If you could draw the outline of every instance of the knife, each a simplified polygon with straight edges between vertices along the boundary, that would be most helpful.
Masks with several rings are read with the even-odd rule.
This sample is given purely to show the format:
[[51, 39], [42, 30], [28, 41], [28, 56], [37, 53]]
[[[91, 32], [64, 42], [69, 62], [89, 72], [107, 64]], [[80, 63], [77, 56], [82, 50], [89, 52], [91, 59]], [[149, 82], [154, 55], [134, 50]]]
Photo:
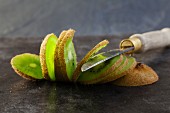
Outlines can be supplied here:
[[[121, 49], [116, 49], [101, 53], [96, 55], [89, 59], [92, 59], [90, 60], [89, 60], [84, 64], [82, 65], [81, 70], [83, 72], [88, 70], [98, 65], [121, 54], [126, 53], [130, 54], [135, 53], [141, 53], [149, 50], [163, 47], [170, 46], [170, 28], [165, 28], [161, 30], [147, 32], [142, 34], [135, 34], [131, 36], [127, 39], [125, 39], [121, 41], [119, 47]], [[99, 55], [101, 55], [105, 57], [103, 60], [92, 60], [93, 59]]]

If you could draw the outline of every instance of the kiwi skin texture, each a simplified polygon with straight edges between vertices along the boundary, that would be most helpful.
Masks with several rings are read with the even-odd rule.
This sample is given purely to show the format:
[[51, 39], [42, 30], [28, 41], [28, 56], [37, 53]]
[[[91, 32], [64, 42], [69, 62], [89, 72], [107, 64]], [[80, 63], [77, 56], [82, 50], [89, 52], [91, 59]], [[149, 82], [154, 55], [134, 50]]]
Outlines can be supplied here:
[[83, 64], [87, 62], [90, 58], [91, 57], [100, 50], [106, 46], [108, 46], [106, 45], [110, 42], [108, 40], [104, 40], [99, 43], [85, 55], [85, 56], [77, 65], [77, 67], [74, 72], [72, 78], [73, 76], [72, 81], [76, 82], [79, 77], [81, 72], [81, 68]]
[[118, 68], [116, 69], [112, 72], [110, 74], [108, 77], [109, 78], [107, 78], [100, 83], [105, 83], [110, 82], [122, 77], [123, 76], [125, 76], [127, 71], [132, 70], [134, 69], [137, 63], [135, 58], [131, 57], [127, 57], [129, 56], [125, 57], [127, 58], [127, 61], [124, 62], [123, 65], [122, 65]]
[[66, 67], [67, 65], [65, 62], [65, 52], [66, 48], [65, 46], [69, 40], [73, 38], [74, 36], [75, 31], [72, 29], [68, 29], [70, 30], [65, 30], [60, 34], [57, 45], [58, 46], [55, 50], [54, 58], [56, 59], [54, 59], [55, 63], [55, 67], [56, 77], [58, 81], [70, 81], [68, 76], [67, 73]]
[[[10, 63], [12, 67], [17, 74], [25, 79], [33, 81], [36, 81], [40, 79], [37, 79], [27, 75], [28, 74], [25, 74], [17, 69], [14, 65], [13, 63], [14, 61], [13, 60], [15, 59], [12, 59], [16, 57], [14, 57], [12, 58]], [[26, 54], [31, 54], [29, 53], [23, 53]], [[38, 55], [32, 54], [33, 55], [37, 56]], [[19, 56], [18, 54], [17, 56]], [[21, 53], [21, 55], [22, 55], [22, 54]]]
[[56, 35], [53, 33], [49, 34], [48, 34], [44, 39], [41, 44], [39, 56], [40, 56], [40, 62], [42, 70], [43, 77], [48, 80], [54, 81], [56, 80], [55, 76], [54, 65], [54, 57], [55, 49], [57, 45], [56, 44], [58, 39]]
[[42, 71], [42, 73], [45, 79], [50, 80], [50, 78], [48, 74], [48, 71], [46, 61], [46, 52], [45, 54], [46, 50], [46, 46], [47, 42], [51, 35], [54, 35], [52, 34], [48, 34], [44, 39], [42, 43], [41, 42], [40, 53], [40, 60]]
[[112, 82], [114, 85], [123, 86], [140, 86], [152, 84], [156, 82], [156, 80], [157, 82], [159, 78], [155, 71], [153, 69], [146, 65], [141, 63], [137, 63], [136, 67], [132, 70], [127, 71], [126, 75]]
[[[116, 75], [115, 77], [115, 72], [119, 69], [121, 68], [121, 70], [123, 66], [124, 68], [125, 64], [126, 66], [128, 62], [128, 58], [124, 55], [123, 54], [123, 59], [120, 65], [115, 68], [113, 72], [113, 70], [110, 70], [110, 74], [109, 72], [108, 76], [106, 76], [103, 80], [98, 83], [102, 84], [110, 81], [113, 81], [113, 79], [120, 78]], [[123, 76], [123, 75], [122, 74], [122, 76]]]
[[55, 72], [55, 76], [58, 81], [64, 81], [65, 80], [63, 76], [62, 75], [61, 69], [60, 68], [60, 64], [59, 51], [60, 47], [59, 49], [59, 45], [62, 41], [67, 32], [68, 31], [64, 30], [60, 33], [56, 46], [57, 45], [55, 50], [54, 59]]
[[58, 53], [59, 57], [60, 61], [59, 59], [60, 65], [61, 73], [63, 77], [64, 77], [66, 81], [70, 81], [69, 77], [68, 77], [66, 69], [65, 54], [64, 55], [65, 51], [67, 42], [68, 41], [71, 39], [72, 40], [74, 36], [75, 30], [71, 29], [67, 30], [67, 32], [64, 37], [60, 44], [59, 43], [59, 48]]
[[[120, 65], [123, 60], [123, 55], [119, 55], [121, 56], [114, 57], [116, 58], [114, 59], [109, 60], [103, 63], [106, 64], [102, 66], [107, 67], [107, 65], [111, 65], [109, 64], [114, 61], [114, 63], [106, 70], [104, 71], [103, 69], [103, 72], [99, 72], [102, 74], [99, 74], [97, 70], [95, 70], [96, 72], [91, 75], [95, 76], [95, 75], [99, 76], [90, 80], [80, 80], [78, 79], [79, 82], [83, 84], [96, 84], [101, 82], [99, 81], [102, 81], [105, 77], [109, 75], [109, 73], [110, 73], [115, 70], [116, 67]], [[91, 76], [90, 72], [89, 74], [83, 76], [87, 76], [87, 78], [90, 74]], [[102, 70], [102, 68], [97, 69], [100, 70]], [[92, 67], [91, 71], [93, 69], [94, 70]], [[80, 77], [81, 79], [81, 74]], [[89, 69], [88, 71], [90, 71]], [[94, 72], [93, 70], [92, 72]]]
[[24, 78], [28, 80], [35, 81], [39, 80], [37, 79], [36, 79], [23, 73], [14, 67], [12, 65], [12, 67], [17, 74]]
[[[92, 56], [102, 48], [106, 46], [109, 43], [106, 39], [98, 44], [91, 50], [87, 53], [85, 57], [79, 62], [76, 69], [73, 74], [72, 79], [71, 81], [76, 82], [78, 82], [82, 84], [89, 84], [103, 83], [110, 82], [113, 84], [120, 86], [141, 86], [151, 84], [157, 81], [158, 81], [159, 78], [155, 71], [153, 69], [146, 65], [141, 63], [136, 63], [135, 61], [134, 67], [126, 70], [127, 71], [123, 72], [119, 75], [117, 75], [121, 77], [122, 78], [118, 78], [107, 81], [100, 81], [100, 78], [95, 78], [98, 80], [96, 81], [92, 81], [91, 83], [88, 81], [90, 83], [85, 83], [77, 81], [81, 72], [81, 68], [83, 64], [87, 62]], [[57, 40], [57, 45], [55, 51], [54, 61], [55, 69], [56, 74], [55, 75], [57, 81], [70, 81], [68, 78], [66, 71], [66, 67], [65, 60], [63, 52], [64, 50], [64, 46], [66, 42], [70, 37], [67, 37], [65, 36], [67, 32], [66, 30], [61, 33], [58, 42]], [[40, 63], [42, 67], [42, 78], [44, 77], [45, 79], [50, 80], [50, 78], [48, 74], [48, 71], [45, 59], [44, 60], [43, 57], [45, 58], [45, 53], [41, 53], [41, 49], [40, 52], [40, 57], [42, 57], [42, 61], [41, 59], [40, 62]], [[12, 67], [17, 74], [26, 79], [34, 81], [36, 80], [40, 80], [23, 73], [14, 66], [12, 62], [13, 59], [11, 59], [11, 63]], [[111, 72], [109, 73], [117, 74], [116, 70], [115, 69], [111, 70], [106, 70], [108, 71], [107, 73]], [[45, 44], [47, 43], [42, 44], [41, 46], [45, 47]], [[124, 66], [123, 65], [120, 69], [120, 71], [122, 67], [122, 70]], [[43, 39], [45, 40], [49, 39], [47, 38]], [[50, 34], [45, 37], [52, 35]], [[119, 73], [119, 69], [117, 67], [118, 71]], [[42, 63], [42, 62], [44, 62], [43, 66]], [[41, 48], [44, 49], [46, 48]]]

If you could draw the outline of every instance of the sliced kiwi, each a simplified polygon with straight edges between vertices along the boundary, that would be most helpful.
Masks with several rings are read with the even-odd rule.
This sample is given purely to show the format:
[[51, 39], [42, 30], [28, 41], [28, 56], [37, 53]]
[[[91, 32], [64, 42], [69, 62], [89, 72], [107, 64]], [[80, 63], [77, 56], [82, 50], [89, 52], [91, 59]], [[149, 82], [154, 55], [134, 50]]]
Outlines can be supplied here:
[[114, 70], [110, 71], [110, 73], [108, 74], [109, 75], [104, 78], [103, 79], [103, 80], [98, 83], [103, 83], [111, 81], [113, 81], [113, 78], [117, 78], [117, 76], [115, 76], [115, 72], [119, 69], [121, 69], [125, 66], [126, 66], [128, 62], [128, 58], [124, 55], [122, 55], [123, 57], [123, 59], [120, 65], [115, 68]]
[[[117, 67], [116, 66], [120, 65], [123, 59], [122, 55], [118, 55], [120, 56], [117, 56], [112, 59], [106, 61], [92, 68], [87, 71], [81, 73], [78, 79], [79, 82], [85, 84], [93, 84], [99, 82], [104, 78], [112, 71], [115, 71], [113, 70]], [[97, 58], [102, 60], [104, 58], [101, 54], [101, 58], [99, 55], [96, 59], [97, 59]]]
[[83, 59], [77, 65], [76, 58], [76, 54], [72, 40], [75, 32], [72, 28], [68, 30], [64, 30], [60, 35], [58, 39], [53, 33], [46, 36], [41, 45], [40, 52], [40, 58], [36, 55], [28, 53], [21, 54], [16, 56], [11, 59], [11, 63], [12, 67], [15, 71], [17, 73], [24, 78], [31, 80], [41, 79], [45, 78], [49, 80], [56, 81], [72, 81], [76, 82], [77, 81], [81, 83], [86, 84], [104, 83], [114, 81], [113, 84], [121, 86], [137, 86], [151, 84], [158, 80], [158, 76], [151, 68], [144, 64], [138, 63], [138, 65], [134, 57], [127, 57], [124, 55], [120, 55], [113, 58], [92, 68], [85, 72], [81, 72], [81, 68], [83, 64], [90, 60], [94, 62], [97, 60], [102, 60], [106, 57], [101, 54], [95, 55], [98, 51], [106, 46], [109, 42], [105, 40], [96, 45], [93, 49], [89, 51]]
[[78, 79], [81, 72], [81, 68], [83, 64], [89, 60], [90, 58], [91, 57], [101, 49], [105, 47], [109, 42], [106, 40], [104, 40], [102, 41], [96, 45], [93, 49], [88, 52], [82, 60], [78, 63], [77, 67], [74, 72], [73, 75], [72, 79], [73, 79], [74, 82], [78, 80], [76, 79]]
[[60, 65], [60, 61], [58, 53], [59, 55], [59, 46], [63, 39], [66, 34], [67, 31], [65, 30], [60, 33], [62, 34], [60, 34], [56, 45], [57, 45], [55, 50], [54, 59], [55, 71], [56, 79], [59, 81], [63, 81], [64, 79], [61, 72]]
[[[66, 59], [69, 59], [70, 55], [64, 53], [69, 53], [67, 52], [71, 53], [71, 54], [75, 53], [75, 51], [74, 49], [73, 48], [75, 47], [73, 45], [74, 44], [70, 44], [68, 43], [72, 42], [73, 37], [75, 32], [73, 29], [69, 29], [63, 39], [59, 46], [59, 55], [58, 53], [59, 56], [60, 66], [62, 74], [62, 75], [65, 79], [67, 82], [67, 79], [70, 80], [67, 74], [67, 69], [66, 68], [67, 66], [66, 65], [72, 63], [73, 60], [69, 61]], [[69, 46], [73, 46], [72, 48], [73, 49], [68, 50], [70, 49], [68, 48]], [[73, 50], [74, 52], [68, 52]], [[65, 60], [67, 60], [67, 64], [66, 64]], [[70, 56], [73, 57], [73, 55]], [[67, 43], [67, 46], [66, 45]]]
[[58, 76], [58, 80], [63, 81], [68, 81], [72, 80], [72, 76], [74, 69], [75, 71], [76, 65], [76, 56], [74, 46], [72, 42], [72, 41], [74, 34], [75, 31], [72, 29], [70, 29], [68, 30], [61, 35], [60, 36], [62, 37], [59, 37], [60, 41], [59, 45], [58, 45], [59, 47], [55, 56], [57, 56], [58, 61], [54, 62], [59, 64], [56, 64], [56, 69], [60, 70], [59, 71], [59, 72], [55, 74]]
[[11, 59], [11, 63], [12, 67], [15, 71], [17, 73], [24, 78], [31, 80], [42, 79], [43, 79], [41, 67], [40, 63], [40, 59], [39, 56], [33, 54], [27, 53], [23, 53], [25, 54], [21, 54], [16, 56]]
[[55, 81], [56, 80], [55, 76], [54, 61], [54, 57], [56, 46], [57, 41], [57, 37], [52, 33], [48, 35], [47, 35], [43, 41], [40, 48], [40, 60], [42, 68], [42, 72], [44, 77], [45, 78], [49, 80]]
[[76, 54], [73, 42], [72, 43], [72, 39], [70, 39], [66, 42], [64, 50], [64, 56], [66, 67], [66, 69], [67, 75], [70, 81], [72, 80], [72, 76], [75, 69], [76, 69], [77, 63]]
[[111, 78], [112, 80], [112, 81], [121, 77], [125, 75], [126, 72], [133, 69], [133, 67], [134, 69], [137, 63], [135, 58], [133, 57], [129, 57], [128, 55], [127, 60], [128, 58], [128, 63], [125, 62], [125, 64], [116, 70], [115, 71], [113, 74], [115, 74], [115, 77]]
[[133, 57], [131, 57], [127, 56], [128, 60], [128, 61], [127, 65], [123, 65], [125, 66], [118, 68], [117, 71], [116, 69], [114, 74], [117, 76], [121, 76], [125, 75], [126, 72], [130, 70], [134, 69], [137, 63], [135, 58]]
[[158, 81], [159, 78], [155, 71], [153, 69], [146, 65], [141, 63], [137, 63], [137, 64], [134, 69], [130, 70], [127, 71], [125, 76], [122, 77], [112, 82], [114, 84], [120, 86], [139, 86], [151, 84], [157, 81]]
[[133, 69], [136, 65], [136, 61], [135, 58], [131, 57], [129, 57], [128, 55], [127, 60], [126, 59], [122, 65], [121, 65], [107, 76], [109, 77], [107, 78], [100, 83], [104, 83], [112, 81], [117, 79], [125, 75], [126, 71]]

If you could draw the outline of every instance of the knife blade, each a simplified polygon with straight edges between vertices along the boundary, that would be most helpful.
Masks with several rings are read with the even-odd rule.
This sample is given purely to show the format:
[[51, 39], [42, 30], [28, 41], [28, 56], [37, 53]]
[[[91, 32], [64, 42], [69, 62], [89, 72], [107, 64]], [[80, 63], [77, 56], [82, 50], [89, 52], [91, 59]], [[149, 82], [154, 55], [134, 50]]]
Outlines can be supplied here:
[[[139, 53], [154, 49], [163, 47], [170, 46], [170, 28], [162, 28], [164, 29], [153, 31], [152, 31], [140, 34], [135, 34], [131, 36], [127, 39], [122, 40], [120, 43], [120, 49], [117, 49], [102, 53], [100, 54], [106, 57], [104, 59], [100, 61], [101, 60], [90, 60], [85, 63], [81, 68], [81, 70], [82, 72], [92, 68], [93, 67], [114, 57], [121, 54], [128, 52], [129, 53]], [[91, 58], [93, 59], [98, 56], [96, 55]]]
[[[126, 49], [116, 49], [105, 52], [98, 54], [97, 55], [92, 57], [90, 61], [89, 59], [85, 64], [82, 65], [81, 70], [83, 72], [88, 70], [94, 67], [94, 66], [98, 66], [97, 65], [106, 61], [115, 57], [119, 55], [133, 50], [134, 48], [135, 47], [130, 47]], [[99, 55], [103, 55], [101, 56], [106, 57], [102, 60], [99, 59], [93, 60], [94, 59]]]

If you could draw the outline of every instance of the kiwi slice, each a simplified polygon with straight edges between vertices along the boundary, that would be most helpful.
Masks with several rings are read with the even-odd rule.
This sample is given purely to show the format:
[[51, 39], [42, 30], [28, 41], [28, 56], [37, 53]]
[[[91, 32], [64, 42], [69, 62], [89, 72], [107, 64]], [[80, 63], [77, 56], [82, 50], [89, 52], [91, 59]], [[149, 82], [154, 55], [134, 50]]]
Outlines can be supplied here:
[[73, 79], [74, 82], [77, 81], [78, 77], [79, 78], [81, 71], [81, 69], [82, 65], [90, 59], [90, 57], [94, 56], [95, 54], [96, 53], [103, 48], [109, 43], [107, 40], [104, 40], [102, 41], [96, 45], [93, 49], [88, 52], [82, 60], [78, 63], [77, 67], [74, 72], [73, 75], [72, 79]]
[[[118, 56], [117, 56], [112, 59], [106, 61], [92, 68], [87, 71], [81, 73], [78, 79], [79, 82], [85, 84], [93, 84], [99, 82], [105, 78], [112, 70], [113, 72], [115, 68], [119, 65], [120, 65], [123, 59], [123, 57], [124, 56], [120, 55]], [[101, 55], [100, 54], [97, 58], [96, 56], [96, 60], [99, 59], [103, 60], [105, 58]]]
[[12, 67], [16, 73], [17, 73], [22, 77], [30, 80], [43, 79], [41, 67], [40, 63], [40, 59], [39, 56], [33, 54], [27, 53], [23, 53], [25, 54], [21, 54], [16, 56], [11, 59], [11, 63]]
[[120, 86], [139, 86], [151, 84], [157, 81], [158, 81], [159, 78], [155, 71], [153, 69], [146, 65], [141, 63], [137, 63], [137, 64], [134, 69], [130, 70], [127, 71], [125, 76], [122, 77], [112, 82], [114, 84]]
[[[115, 72], [116, 77], [117, 76], [121, 76], [125, 75], [126, 72], [130, 70], [134, 69], [137, 63], [135, 58], [133, 57], [131, 57], [127, 56], [128, 60], [128, 61], [127, 65], [122, 66], [124, 67], [118, 68]], [[126, 63], [125, 62], [125, 64], [126, 64]], [[115, 80], [115, 79], [114, 78], [114, 80]]]
[[[63, 39], [59, 46], [59, 51], [58, 53], [60, 61], [60, 66], [62, 74], [62, 75], [66, 80], [69, 79], [67, 80], [72, 80], [71, 78], [72, 72], [70, 76], [68, 76], [67, 72], [71, 72], [73, 71], [68, 71], [71, 69], [66, 69], [66, 67], [70, 66], [71, 66], [71, 67], [73, 70], [74, 72], [75, 66], [74, 67], [71, 65], [70, 64], [74, 63], [71, 61], [73, 61], [72, 59], [76, 60], [76, 59], [76, 55], [73, 55], [73, 53], [75, 53], [74, 47], [73, 44], [68, 44], [71, 42], [72, 42], [73, 37], [75, 32], [73, 29], [69, 29]], [[71, 47], [73, 49], [68, 50], [70, 49], [67, 47]], [[68, 60], [69, 58], [69, 56], [71, 60], [70, 61]], [[69, 54], [69, 55], [67, 54], [68, 52]], [[74, 56], [75, 56], [75, 58], [73, 58]], [[66, 60], [67, 62], [64, 61]], [[68, 66], [67, 65], [68, 63]]]
[[76, 69], [77, 63], [76, 54], [73, 42], [72, 43], [72, 39], [70, 39], [66, 42], [64, 50], [64, 57], [66, 66], [67, 67], [63, 69], [66, 69], [67, 75], [70, 81], [72, 80], [72, 76], [75, 69]]
[[55, 76], [54, 61], [54, 56], [57, 40], [58, 40], [56, 36], [52, 33], [50, 34], [48, 34], [43, 41], [40, 48], [40, 59], [42, 70], [42, 71], [44, 78], [48, 79], [49, 80], [55, 81], [56, 80]]
[[112, 81], [113, 75], [115, 79], [115, 71], [119, 70], [117, 69], [122, 69], [123, 67], [127, 65], [128, 61], [127, 57], [125, 55], [121, 55], [123, 56], [123, 59], [120, 65], [115, 68], [114, 70], [110, 71], [110, 73], [108, 74], [109, 75], [104, 78], [103, 79], [103, 80], [98, 83], [104, 83], [110, 81]]
[[72, 41], [74, 34], [75, 31], [72, 29], [70, 29], [68, 30], [61, 35], [60, 35], [59, 39], [60, 39], [59, 47], [57, 51], [55, 56], [57, 56], [58, 61], [54, 62], [56, 63], [56, 67], [59, 71], [56, 75], [58, 76], [58, 80], [63, 81], [68, 81], [72, 80], [72, 76], [74, 71], [76, 67], [76, 55], [73, 43], [72, 42]]
[[105, 83], [108, 82], [113, 81], [125, 75], [126, 71], [129, 70], [133, 69], [136, 65], [136, 61], [135, 58], [131, 57], [128, 56], [124, 62], [123, 61], [122, 65], [119, 66], [119, 67], [109, 74], [107, 78], [104, 78], [106, 79], [101, 82], [101, 83]]
[[57, 45], [55, 50], [54, 59], [55, 71], [56, 79], [59, 81], [63, 81], [64, 79], [61, 73], [60, 66], [60, 61], [58, 53], [59, 53], [59, 45], [63, 39], [66, 34], [67, 31], [65, 30], [60, 33], [62, 34], [60, 34], [56, 45]]
[[76, 58], [76, 54], [72, 40], [75, 32], [72, 28], [68, 30], [64, 30], [60, 35], [58, 39], [53, 33], [46, 36], [41, 45], [40, 52], [40, 57], [36, 55], [28, 53], [21, 54], [16, 56], [11, 59], [11, 63], [12, 67], [15, 71], [17, 73], [24, 78], [31, 80], [42, 79], [44, 78], [53, 81], [72, 81], [76, 82], [77, 81], [81, 83], [86, 84], [104, 83], [114, 81], [113, 83], [120, 86], [137, 86], [151, 84], [158, 80], [158, 76], [151, 68], [144, 64], [138, 63], [138, 65], [134, 57], [128, 57], [124, 55], [120, 55], [113, 58], [100, 64], [85, 72], [81, 72], [81, 68], [83, 64], [90, 60], [92, 62], [98, 60], [102, 60], [106, 57], [101, 54], [96, 54], [99, 50], [105, 47], [109, 42], [105, 40], [96, 45], [93, 49], [89, 51], [81, 61], [77, 64]]

